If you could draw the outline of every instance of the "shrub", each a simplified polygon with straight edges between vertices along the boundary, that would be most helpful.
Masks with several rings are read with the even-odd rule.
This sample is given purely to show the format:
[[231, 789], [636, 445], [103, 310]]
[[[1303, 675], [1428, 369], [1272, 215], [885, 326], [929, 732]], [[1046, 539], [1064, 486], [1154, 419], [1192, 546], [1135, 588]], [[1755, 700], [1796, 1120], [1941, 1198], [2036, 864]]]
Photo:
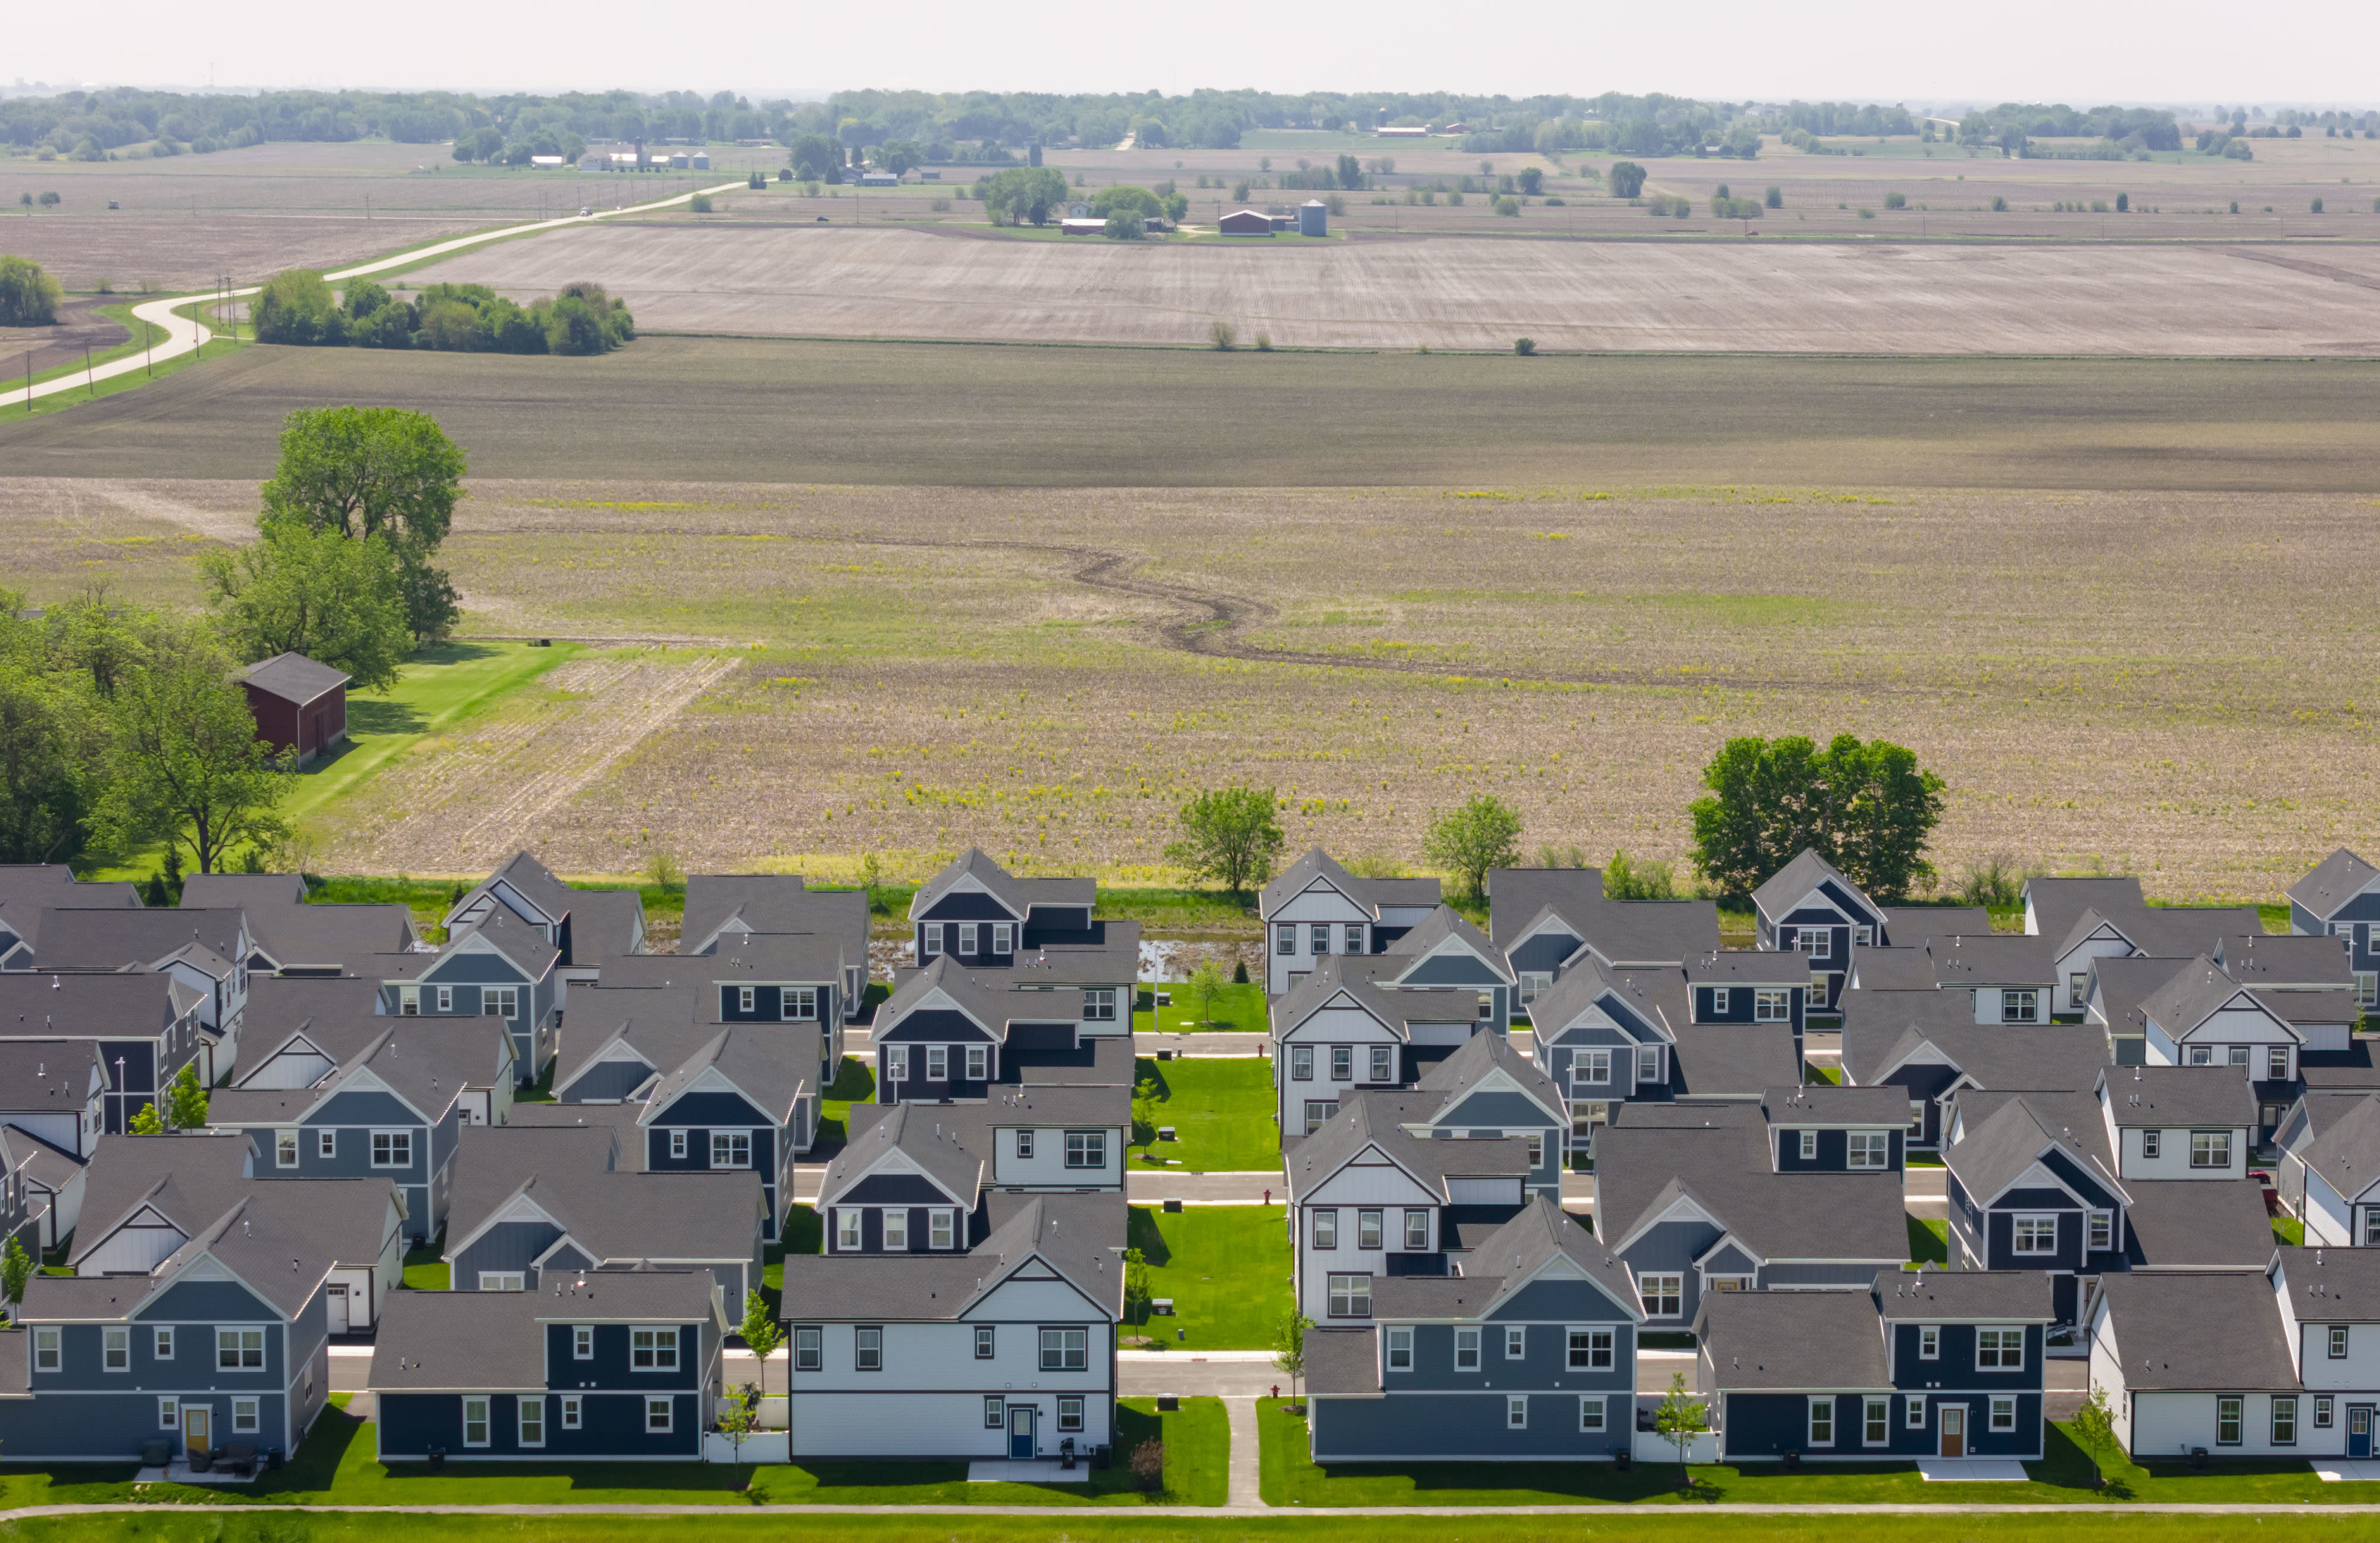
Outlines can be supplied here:
[[1273, 344], [1268, 332], [1260, 332], [1255, 335], [1254, 346], [1257, 352], [1273, 352]]
[[1520, 203], [1516, 198], [1510, 196], [1503, 196], [1496, 199], [1493, 205], [1494, 211], [1499, 217], [1517, 217], [1520, 212]]
[[1220, 351], [1231, 351], [1236, 344], [1236, 328], [1227, 320], [1218, 319], [1212, 322], [1208, 331], [1208, 337], [1213, 347]]
[[1884, 199], [1884, 207], [1890, 211], [1906, 210], [1907, 201], [1904, 194], [1895, 191], [1886, 193]]
[[793, 179], [793, 172], [791, 167], [782, 167], [777, 170], [776, 176], [777, 181], [781, 183], [790, 183]]
[[2115, 200], [2115, 211], [2120, 213], [2129, 212], [2129, 193], [2119, 193]]
[[763, 173], [754, 169], [747, 177], [747, 188], [754, 190], [764, 190], [766, 184]]
[[1756, 199], [1718, 197], [1712, 200], [1711, 211], [1714, 217], [1726, 219], [1749, 220], [1761, 217], [1764, 212], [1764, 205]]
[[1767, 188], [1763, 199], [1765, 206], [1769, 209], [1781, 209], [1784, 204], [1780, 187], [1771, 186]]
[[930, 201], [930, 211], [937, 212], [946, 212], [952, 208], [951, 200], [946, 198], [938, 198]]
[[1162, 1441], [1151, 1440], [1143, 1442], [1133, 1450], [1130, 1459], [1130, 1466], [1135, 1488], [1143, 1492], [1155, 1493], [1162, 1489], [1164, 1475], [1164, 1447]]
[[1232, 979], [1234, 984], [1249, 984], [1249, 976], [1246, 964], [1244, 958], [1235, 963]]
[[1861, 207], [1857, 212], [1858, 218], [1864, 220], [1872, 220], [1876, 217], [1874, 210], [1866, 207]]
[[275, 275], [264, 283], [250, 308], [255, 336], [260, 343], [306, 345], [344, 343], [344, 320], [334, 303], [329, 286], [318, 271], [292, 270]]
[[2320, 214], [2324, 212], [2324, 199], [2318, 197], [2311, 199], [2310, 213]]
[[1106, 215], [1103, 234], [1107, 239], [1120, 241], [1137, 241], [1145, 238], [1147, 216], [1135, 208], [1117, 208]]
[[56, 208], [62, 203], [61, 194], [53, 190], [41, 193], [38, 198], [39, 204], [44, 208]]
[[1513, 346], [1515, 354], [1521, 356], [1529, 356], [1534, 355], [1536, 345], [1533, 339], [1524, 336], [1515, 339]]
[[56, 306], [62, 296], [62, 288], [57, 280], [34, 261], [15, 256], [0, 256], [0, 325], [25, 326], [54, 324]]
[[1549, 196], [1543, 200], [1547, 207], [1566, 207], [1566, 200], [1559, 196]]
[[713, 205], [708, 194], [696, 194], [690, 200], [689, 209], [692, 213], [706, 214], [713, 212]]
[[1612, 196], [1623, 199], [1634, 199], [1640, 195], [1647, 174], [1643, 166], [1632, 161], [1622, 161], [1613, 163], [1608, 174], [1608, 181]]
[[2008, 206], [2005, 197], [1997, 195], [1992, 199], [1990, 207], [1993, 212], [2006, 212]]

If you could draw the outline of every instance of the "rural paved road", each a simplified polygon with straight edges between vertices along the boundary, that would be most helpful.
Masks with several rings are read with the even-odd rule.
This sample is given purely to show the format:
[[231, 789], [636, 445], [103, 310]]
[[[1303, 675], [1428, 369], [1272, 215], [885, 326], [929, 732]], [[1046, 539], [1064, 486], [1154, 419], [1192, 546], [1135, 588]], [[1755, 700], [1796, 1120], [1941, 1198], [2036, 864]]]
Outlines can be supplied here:
[[[115, 379], [191, 352], [216, 336], [211, 328], [176, 313], [176, 307], [223, 298], [237, 298], [259, 294], [261, 286], [247, 286], [218, 295], [187, 295], [145, 302], [133, 308], [134, 317], [157, 327], [164, 335], [154, 348], [91, 368], [84, 376], [64, 376], [30, 387], [30, 400], [69, 392], [99, 379]], [[573, 216], [485, 231], [323, 274], [331, 282], [385, 271], [492, 241], [619, 216], [639, 214], [687, 201], [699, 193], [720, 193], [740, 189], [747, 185], [737, 182], [582, 217]], [[26, 400], [11, 391], [9, 400]]]

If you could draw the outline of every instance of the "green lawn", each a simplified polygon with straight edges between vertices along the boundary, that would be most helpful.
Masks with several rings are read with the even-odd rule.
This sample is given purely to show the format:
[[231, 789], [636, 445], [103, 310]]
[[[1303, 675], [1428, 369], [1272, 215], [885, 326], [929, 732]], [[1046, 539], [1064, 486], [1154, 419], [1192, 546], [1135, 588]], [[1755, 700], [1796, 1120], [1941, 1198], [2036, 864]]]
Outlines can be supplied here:
[[1151, 1141], [1135, 1149], [1135, 1154], [1167, 1158], [1192, 1171], [1280, 1171], [1281, 1163], [1269, 1058], [1137, 1059], [1135, 1082], [1154, 1081], [1158, 1091], [1153, 1124], [1174, 1127], [1178, 1139], [1171, 1142]]
[[1129, 1244], [1141, 1249], [1150, 1268], [1150, 1296], [1173, 1299], [1175, 1316], [1152, 1318], [1145, 1332], [1164, 1347], [1188, 1350], [1268, 1348], [1279, 1316], [1291, 1308], [1290, 1257], [1283, 1206], [1191, 1206], [1175, 1214], [1139, 1205], [1130, 1209]]
[[1911, 1257], [1909, 1268], [1913, 1270], [1929, 1263], [1947, 1268], [1948, 1254], [1947, 1220], [1926, 1219], [1909, 1214], [1906, 1218], [1908, 1242]]
[[443, 1259], [443, 1232], [422, 1246], [407, 1249], [404, 1257], [402, 1283], [405, 1287], [419, 1290], [445, 1290], [450, 1288], [450, 1267]]
[[2289, 1246], [2302, 1246], [2304, 1241], [2303, 1224], [2298, 1219], [2286, 1216], [2275, 1216], [2270, 1219], [2271, 1229], [2277, 1243]]
[[1905, 1167], [1939, 1169], [1947, 1166], [1940, 1156], [1936, 1152], [1912, 1151], [1905, 1153]]
[[2062, 1424], [2051, 1427], [2046, 1462], [2025, 1465], [2031, 1478], [2023, 1483], [1926, 1483], [1910, 1463], [1818, 1465], [1792, 1474], [1777, 1465], [1693, 1466], [1693, 1496], [1682, 1491], [1674, 1464], [1642, 1464], [1624, 1476], [1601, 1464], [1316, 1465], [1307, 1458], [1306, 1420], [1286, 1413], [1281, 1400], [1262, 1400], [1258, 1404], [1261, 1493], [1268, 1503], [1287, 1506], [1618, 1504], [1675, 1505], [1685, 1501], [1760, 1504], [2087, 1504], [2105, 1501], [2155, 1503], [2334, 1503], [2370, 1505], [2380, 1500], [2380, 1484], [2325, 1483], [2303, 1461], [2228, 1463], [2199, 1475], [2176, 1463], [2143, 1467], [2120, 1462], [2105, 1469], [2105, 1486], [2091, 1485], [2092, 1464]]
[[[1232, 1032], [1269, 1033], [1269, 1023], [1265, 996], [1261, 983], [1225, 984], [1213, 1001], [1210, 1011], [1203, 1017], [1184, 982], [1170, 982], [1142, 993], [1142, 1000], [1152, 1004], [1156, 989], [1168, 993], [1172, 1003], [1162, 1007], [1136, 1006], [1134, 1019], [1134, 1032]], [[1100, 909], [1108, 909], [1103, 894]]]
[[826, 1090], [820, 1104], [820, 1123], [813, 1147], [848, 1140], [850, 1110], [853, 1103], [871, 1102], [875, 1088], [868, 1064], [858, 1056], [844, 1055], [838, 1066], [835, 1080]]

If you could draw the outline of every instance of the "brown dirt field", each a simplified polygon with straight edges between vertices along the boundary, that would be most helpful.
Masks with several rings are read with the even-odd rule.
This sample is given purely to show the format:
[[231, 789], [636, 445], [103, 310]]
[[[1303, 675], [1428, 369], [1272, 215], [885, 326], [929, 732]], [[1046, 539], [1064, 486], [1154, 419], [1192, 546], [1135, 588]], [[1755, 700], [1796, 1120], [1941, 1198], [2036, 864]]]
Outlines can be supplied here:
[[595, 227], [501, 244], [414, 271], [413, 280], [481, 283], [524, 297], [588, 277], [627, 299], [643, 327], [662, 331], [1052, 342], [1196, 344], [1218, 319], [1285, 346], [1497, 349], [1525, 334], [1546, 348], [1586, 350], [2165, 356], [2380, 355], [2380, 293], [2317, 272], [2240, 259], [2222, 247], [2079, 248], [1818, 245], [1641, 247], [1623, 245], [1436, 241], [1259, 247], [941, 240], [921, 232], [862, 228], [717, 230]]
[[[1699, 767], [1729, 734], [1850, 731], [1908, 742], [1954, 790], [1937, 852], [1947, 869], [1993, 850], [2055, 867], [2140, 872], [2159, 896], [2267, 898], [2332, 846], [2376, 844], [2380, 642], [2366, 623], [2374, 567], [2369, 496], [2069, 494], [1879, 488], [1454, 489], [990, 490], [550, 481], [476, 484], [447, 550], [460, 585], [508, 607], [504, 631], [719, 633], [750, 645], [708, 656], [645, 656], [640, 671], [743, 662], [625, 753], [589, 772], [657, 692], [548, 679], [588, 700], [523, 704], [524, 718], [455, 744], [431, 785], [382, 789], [334, 850], [360, 866], [440, 872], [525, 832], [566, 870], [626, 871], [659, 844], [687, 864], [844, 862], [872, 850], [909, 873], [971, 841], [1038, 869], [1148, 873], [1189, 790], [1245, 778], [1283, 790], [1292, 841], [1412, 861], [1428, 813], [1486, 788], [1522, 810], [1527, 843], [1675, 858]], [[42, 593], [104, 573], [126, 593], [188, 593], [188, 522], [253, 497], [246, 485], [141, 485], [159, 513], [68, 482], [0, 512]], [[525, 812], [471, 837], [458, 814], [519, 790]], [[1220, 632], [1243, 657], [1215, 657], [1179, 645]]]
[[11, 377], [21, 386], [29, 368], [36, 375], [84, 358], [86, 347], [94, 355], [125, 341], [129, 330], [112, 319], [95, 313], [98, 306], [124, 297], [73, 298], [57, 307], [57, 321], [47, 327], [0, 326], [0, 402], [6, 399], [6, 387]]

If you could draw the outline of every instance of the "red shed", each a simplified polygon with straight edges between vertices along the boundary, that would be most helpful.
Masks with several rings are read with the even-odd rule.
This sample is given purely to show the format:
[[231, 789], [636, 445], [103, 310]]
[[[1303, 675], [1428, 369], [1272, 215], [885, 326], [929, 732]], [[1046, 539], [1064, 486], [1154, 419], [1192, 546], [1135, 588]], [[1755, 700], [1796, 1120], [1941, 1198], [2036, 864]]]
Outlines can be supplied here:
[[346, 690], [351, 677], [297, 653], [285, 653], [249, 667], [237, 677], [245, 687], [259, 736], [276, 750], [296, 749], [298, 765], [304, 765], [316, 758], [346, 734]]

